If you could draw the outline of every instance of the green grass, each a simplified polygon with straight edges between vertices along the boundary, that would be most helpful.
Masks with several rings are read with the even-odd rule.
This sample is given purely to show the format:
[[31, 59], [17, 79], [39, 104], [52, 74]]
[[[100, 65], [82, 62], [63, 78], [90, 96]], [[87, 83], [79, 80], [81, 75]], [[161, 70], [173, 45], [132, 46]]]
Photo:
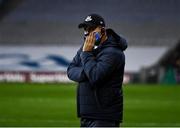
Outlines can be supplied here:
[[[73, 126], [79, 126], [79, 120], [76, 116], [76, 88], [75, 84], [33, 84], [11, 83], [0, 83], [0, 126], [62, 126], [66, 127]], [[150, 86], [144, 85], [134, 86], [136, 85], [128, 85], [124, 87], [124, 121], [123, 126], [180, 126], [180, 86], [171, 86], [167, 85], [163, 86], [155, 85]]]
[[180, 86], [171, 86], [165, 85], [167, 86], [127, 86], [123, 89], [125, 89], [124, 93], [125, 95], [125, 101], [124, 122], [124, 126], [180, 126]]

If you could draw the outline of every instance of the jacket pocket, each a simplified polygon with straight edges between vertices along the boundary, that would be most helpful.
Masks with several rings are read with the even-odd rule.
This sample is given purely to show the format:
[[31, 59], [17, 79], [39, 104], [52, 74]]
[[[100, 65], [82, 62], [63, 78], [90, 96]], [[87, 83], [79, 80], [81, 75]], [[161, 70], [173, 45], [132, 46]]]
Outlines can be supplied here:
[[95, 95], [96, 101], [99, 107], [102, 108], [106, 107], [111, 106], [114, 99], [114, 93], [112, 88], [101, 88], [97, 90], [96, 89]]
[[99, 99], [97, 92], [97, 90], [94, 90], [94, 94], [96, 103], [98, 108], [101, 109], [102, 107], [102, 106]]

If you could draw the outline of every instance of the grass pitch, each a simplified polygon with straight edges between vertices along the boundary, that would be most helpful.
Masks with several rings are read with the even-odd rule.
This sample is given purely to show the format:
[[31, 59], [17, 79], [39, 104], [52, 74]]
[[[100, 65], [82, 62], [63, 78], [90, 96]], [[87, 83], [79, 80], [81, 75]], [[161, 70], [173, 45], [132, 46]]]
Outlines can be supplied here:
[[[75, 84], [36, 84], [14, 83], [0, 83], [0, 126], [61, 126], [66, 127], [75, 126], [79, 126], [79, 120], [76, 116], [76, 88]], [[150, 86], [146, 85], [125, 85], [124, 88], [124, 121], [123, 126], [180, 126], [180, 86], [170, 85], [154, 85]]]

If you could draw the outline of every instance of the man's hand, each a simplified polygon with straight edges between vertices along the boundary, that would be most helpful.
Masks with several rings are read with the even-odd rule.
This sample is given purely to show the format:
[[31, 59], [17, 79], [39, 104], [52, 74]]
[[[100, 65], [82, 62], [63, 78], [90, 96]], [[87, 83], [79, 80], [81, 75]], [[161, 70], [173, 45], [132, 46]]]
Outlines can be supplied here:
[[95, 37], [94, 33], [97, 32], [101, 33], [99, 32], [101, 32], [101, 28], [99, 27], [96, 28], [96, 29], [91, 32], [90, 33], [86, 38], [85, 43], [84, 41], [83, 51], [92, 51], [95, 44]]
[[95, 43], [95, 39], [94, 32], [91, 32], [86, 38], [85, 43], [84, 41], [83, 51], [92, 51]]

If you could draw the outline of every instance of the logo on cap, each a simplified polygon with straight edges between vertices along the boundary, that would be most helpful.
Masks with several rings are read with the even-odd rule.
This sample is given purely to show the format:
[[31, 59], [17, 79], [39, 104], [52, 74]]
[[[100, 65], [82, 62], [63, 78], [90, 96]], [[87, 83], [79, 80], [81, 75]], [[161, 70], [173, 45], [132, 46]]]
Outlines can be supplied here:
[[86, 22], [91, 21], [92, 21], [92, 20], [91, 16], [87, 16], [87, 18], [85, 20]]

